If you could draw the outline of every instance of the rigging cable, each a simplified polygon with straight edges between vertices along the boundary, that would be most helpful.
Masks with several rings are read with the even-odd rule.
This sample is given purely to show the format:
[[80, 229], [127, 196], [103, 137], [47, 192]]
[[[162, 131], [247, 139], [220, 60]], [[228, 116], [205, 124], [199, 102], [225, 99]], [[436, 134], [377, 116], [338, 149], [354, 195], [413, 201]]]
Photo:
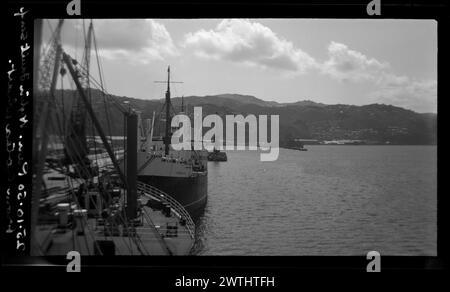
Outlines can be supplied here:
[[[54, 115], [52, 120], [51, 118], [50, 128], [51, 127], [53, 126], [54, 129], [53, 129], [57, 134], [58, 130], [57, 132], [55, 128], [56, 127], [54, 123], [54, 119], [58, 120], [59, 122], [59, 118], [58, 111], [54, 111], [56, 112], [56, 118]], [[63, 130], [61, 128], [61, 123], [58, 122], [57, 124], [58, 124], [57, 128], [58, 128], [60, 135], [61, 136], [63, 132]], [[140, 250], [138, 243], [136, 241], [137, 247]], [[79, 172], [79, 170], [77, 169], [74, 170], [77, 172]], [[57, 107], [60, 105], [56, 104], [54, 105]], [[89, 248], [87, 245], [88, 251], [90, 254]], [[88, 227], [90, 226], [86, 225], [88, 229], [90, 228]], [[91, 235], [93, 234], [91, 233], [90, 233]], [[138, 238], [139, 240], [141, 239], [139, 238]], [[85, 239], [86, 241], [86, 238]]]
[[[81, 178], [82, 177], [81, 170], [76, 168], [74, 168], [74, 172], [75, 171], [77, 176]], [[126, 245], [129, 247], [129, 251], [131, 252], [132, 250], [131, 246], [128, 244], [125, 238], [122, 239], [124, 240]], [[125, 226], [126, 224], [126, 223], [123, 217], [119, 215], [119, 219], [121, 219], [124, 224]], [[77, 151], [79, 150], [74, 150], [77, 152], [74, 154], [78, 156], [79, 159], [81, 156], [81, 154]], [[74, 200], [78, 207], [81, 208], [77, 199], [75, 198]], [[85, 221], [87, 229], [88, 227], [89, 232], [91, 232], [87, 223], [87, 221]], [[81, 180], [75, 179], [75, 180], [83, 183], [83, 181]], [[73, 180], [73, 178], [68, 178], [71, 180]], [[92, 233], [91, 235], [90, 233], [91, 237], [93, 237]], [[90, 253], [89, 249], [88, 247], [88, 252]], [[57, 113], [60, 111], [56, 111]], [[86, 172], [86, 169], [85, 170]], [[87, 243], [86, 244], [87, 246]]]
[[[51, 131], [53, 127], [53, 131], [56, 131], [61, 128], [59, 127], [54, 125], [55, 123], [51, 116], [50, 119], [49, 128]], [[85, 244], [89, 255], [91, 254], [90, 251], [87, 240], [87, 239], [84, 235], [83, 239], [84, 237]], [[55, 110], [56, 114], [56, 118], [58, 116], [58, 112], [56, 111]], [[88, 225], [89, 224], [84, 225], [87, 227]]]
[[[100, 84], [101, 88], [106, 88], [106, 83], [103, 78], [103, 70], [98, 52], [97, 43], [94, 29], [92, 29], [92, 34], [94, 45], [94, 49], [95, 51], [98, 70]], [[108, 106], [106, 102], [106, 96], [103, 90], [101, 90], [103, 98], [105, 113], [110, 141], [113, 152], [116, 156], [115, 147], [115, 146], [113, 142], [112, 135], [110, 120], [109, 112], [108, 110]]]

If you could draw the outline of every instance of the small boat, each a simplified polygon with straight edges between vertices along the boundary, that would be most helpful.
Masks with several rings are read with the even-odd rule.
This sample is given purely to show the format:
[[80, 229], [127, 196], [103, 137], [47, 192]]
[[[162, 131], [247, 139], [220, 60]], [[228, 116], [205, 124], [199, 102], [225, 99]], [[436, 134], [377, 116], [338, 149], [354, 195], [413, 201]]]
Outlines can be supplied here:
[[284, 148], [293, 150], [304, 151], [308, 151], [308, 149], [303, 147], [284, 147]]
[[226, 153], [216, 149], [215, 147], [213, 151], [209, 153], [207, 158], [209, 162], [210, 161], [223, 162], [227, 161], [227, 157]]
[[293, 150], [304, 151], [308, 151], [308, 149], [304, 147], [304, 144], [298, 141], [294, 140], [290, 140], [284, 148]]

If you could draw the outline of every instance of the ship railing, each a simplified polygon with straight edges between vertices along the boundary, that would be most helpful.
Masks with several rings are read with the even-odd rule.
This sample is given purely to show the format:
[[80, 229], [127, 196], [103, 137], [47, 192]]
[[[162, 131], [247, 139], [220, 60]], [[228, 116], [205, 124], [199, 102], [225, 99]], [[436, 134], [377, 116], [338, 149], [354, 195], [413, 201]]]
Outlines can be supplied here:
[[182, 219], [186, 222], [186, 227], [192, 239], [194, 239], [195, 233], [195, 224], [189, 214], [183, 206], [176, 200], [166, 193], [159, 189], [153, 186], [146, 184], [142, 182], [137, 183], [138, 192], [142, 192], [148, 197], [154, 197], [164, 203], [167, 203], [176, 214]]

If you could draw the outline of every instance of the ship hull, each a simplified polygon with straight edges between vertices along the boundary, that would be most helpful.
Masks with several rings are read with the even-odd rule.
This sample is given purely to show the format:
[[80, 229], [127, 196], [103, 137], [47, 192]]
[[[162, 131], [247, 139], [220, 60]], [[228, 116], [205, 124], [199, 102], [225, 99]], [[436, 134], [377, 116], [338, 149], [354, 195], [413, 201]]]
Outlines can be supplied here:
[[144, 176], [142, 175], [138, 176], [138, 180], [151, 185], [163, 191], [178, 201], [189, 213], [193, 217], [199, 216], [204, 210], [207, 200], [208, 187], [207, 180], [207, 172], [202, 173], [197, 173], [190, 177], [155, 176]]

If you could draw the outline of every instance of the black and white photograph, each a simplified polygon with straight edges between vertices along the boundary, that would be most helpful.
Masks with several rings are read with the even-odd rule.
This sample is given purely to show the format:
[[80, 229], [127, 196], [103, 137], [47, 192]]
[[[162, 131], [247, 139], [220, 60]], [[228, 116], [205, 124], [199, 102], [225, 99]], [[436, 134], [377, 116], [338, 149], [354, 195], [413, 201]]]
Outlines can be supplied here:
[[[15, 133], [7, 119], [7, 167], [12, 165], [17, 150], [18, 168], [8, 178], [8, 182], [20, 181], [5, 191], [7, 203], [6, 235], [23, 228], [19, 217], [24, 215], [30, 227], [20, 234], [28, 238], [23, 247], [31, 257], [81, 258], [92, 257], [118, 258], [123, 257], [182, 256], [194, 261], [212, 256], [263, 257], [361, 257], [367, 263], [366, 257], [438, 257], [438, 170], [438, 21], [434, 19], [278, 17], [183, 18], [173, 17], [70, 17], [69, 10], [78, 8], [74, 5], [58, 17], [30, 17], [29, 42], [21, 47], [22, 65], [10, 58], [7, 77], [24, 82], [15, 90], [29, 99], [30, 115], [17, 121], [17, 129], [27, 129], [31, 143], [25, 147], [31, 162], [21, 162], [22, 132]], [[24, 76], [24, 57], [30, 58], [33, 79]], [[25, 197], [29, 208], [20, 212], [10, 212], [10, 205], [23, 206]], [[16, 9], [15, 18], [25, 20], [27, 11]], [[183, 278], [176, 286], [190, 286]], [[22, 26], [21, 41], [27, 35]], [[29, 178], [29, 186], [19, 180]]]
[[[437, 88], [437, 25], [433, 20], [309, 20], [287, 19], [209, 19], [205, 20], [153, 19], [96, 19], [90, 20], [42, 20], [42, 49], [40, 72], [42, 90], [35, 97], [36, 140], [38, 145], [45, 139], [48, 144], [41, 147], [36, 159], [46, 157], [36, 172], [43, 176], [35, 242], [45, 254], [65, 254], [71, 250], [87, 253], [139, 254], [254, 255], [362, 255], [373, 249], [385, 255], [436, 255], [437, 227], [437, 154], [436, 150]], [[261, 161], [259, 152], [267, 152], [251, 144], [258, 116], [279, 116], [278, 134], [270, 133], [266, 142], [279, 138], [272, 161]], [[181, 114], [189, 118], [193, 133], [195, 124], [194, 109], [201, 111], [200, 142], [191, 135], [192, 149], [174, 150], [172, 136], [177, 132], [172, 117]], [[207, 152], [205, 120], [209, 114], [214, 117], [213, 150]], [[229, 134], [228, 116], [233, 117], [234, 136]], [[195, 141], [204, 144], [200, 149], [194, 147]], [[216, 126], [219, 119], [222, 125], [220, 134]], [[243, 138], [237, 128], [245, 128]], [[232, 145], [228, 137], [237, 138]]]

